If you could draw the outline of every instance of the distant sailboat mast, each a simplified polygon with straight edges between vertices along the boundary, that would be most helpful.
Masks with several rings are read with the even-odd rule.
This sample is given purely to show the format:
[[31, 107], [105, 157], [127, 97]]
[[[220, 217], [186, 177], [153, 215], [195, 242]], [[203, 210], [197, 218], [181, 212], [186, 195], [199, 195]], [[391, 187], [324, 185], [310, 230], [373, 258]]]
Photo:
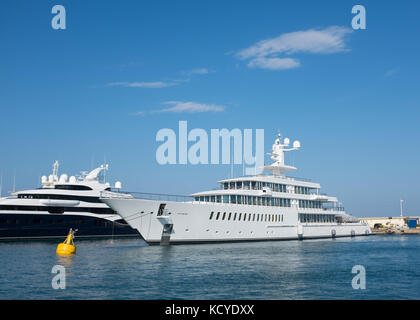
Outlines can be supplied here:
[[17, 191], [15, 190], [16, 184], [16, 169], [14, 169], [14, 173], [13, 184], [13, 192]]

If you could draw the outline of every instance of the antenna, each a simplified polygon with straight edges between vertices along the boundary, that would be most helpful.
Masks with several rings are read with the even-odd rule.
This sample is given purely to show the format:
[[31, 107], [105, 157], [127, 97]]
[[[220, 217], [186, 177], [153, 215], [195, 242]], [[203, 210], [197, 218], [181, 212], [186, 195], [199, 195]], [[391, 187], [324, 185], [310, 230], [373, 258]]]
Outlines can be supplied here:
[[242, 167], [243, 171], [242, 169], [243, 173], [242, 171], [242, 176], [245, 176], [245, 165], [244, 156], [242, 152]]
[[230, 157], [231, 165], [231, 180], [233, 177], [233, 158], [232, 153], [233, 155], [232, 148], [230, 152], [231, 152], [231, 159]]
[[401, 199], [400, 202], [400, 214], [402, 218], [403, 216], [403, 204], [404, 200]]
[[106, 183], [106, 173], [107, 169], [106, 160], [106, 155], [104, 152], [104, 169], [105, 167], [103, 178], [103, 183]]
[[58, 160], [56, 160], [53, 165], [53, 182], [57, 182], [55, 181], [58, 180], [58, 172], [59, 164]]

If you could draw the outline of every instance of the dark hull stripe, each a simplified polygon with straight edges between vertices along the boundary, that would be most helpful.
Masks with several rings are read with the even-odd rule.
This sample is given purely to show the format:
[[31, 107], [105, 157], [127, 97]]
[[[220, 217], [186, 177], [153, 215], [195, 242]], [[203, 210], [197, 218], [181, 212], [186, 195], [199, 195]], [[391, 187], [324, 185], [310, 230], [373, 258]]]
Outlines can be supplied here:
[[115, 211], [108, 207], [79, 207], [49, 206], [43, 205], [45, 206], [25, 205], [0, 205], [0, 215], [4, 214], [4, 213], [12, 211], [22, 211], [54, 213], [75, 212], [85, 212], [97, 214], [116, 214]]
[[138, 232], [132, 228], [127, 224], [109, 221], [104, 219], [93, 217], [76, 215], [46, 214], [0, 214], [0, 240], [17, 239], [47, 239], [62, 238], [66, 236], [70, 228], [77, 229], [76, 237], [84, 238], [130, 236], [139, 236]]

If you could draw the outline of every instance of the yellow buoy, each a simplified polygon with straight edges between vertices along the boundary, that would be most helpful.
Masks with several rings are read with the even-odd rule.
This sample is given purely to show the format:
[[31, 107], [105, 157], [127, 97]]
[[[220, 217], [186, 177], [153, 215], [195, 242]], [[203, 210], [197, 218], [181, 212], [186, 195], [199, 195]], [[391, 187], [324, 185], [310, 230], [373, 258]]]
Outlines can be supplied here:
[[58, 244], [56, 252], [59, 255], [70, 255], [75, 254], [76, 250], [73, 239], [74, 239], [74, 235], [75, 231], [74, 232], [71, 228], [67, 237], [63, 243]]

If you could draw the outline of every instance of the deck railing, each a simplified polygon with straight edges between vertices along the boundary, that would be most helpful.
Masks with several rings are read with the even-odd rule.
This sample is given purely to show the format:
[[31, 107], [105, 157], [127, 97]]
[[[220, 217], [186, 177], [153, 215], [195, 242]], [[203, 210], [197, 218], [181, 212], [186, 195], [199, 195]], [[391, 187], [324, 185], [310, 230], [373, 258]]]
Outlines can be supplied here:
[[182, 195], [164, 194], [154, 193], [136, 192], [124, 191], [110, 192], [104, 191], [100, 193], [102, 198], [131, 198], [151, 200], [173, 201], [180, 202], [190, 202], [195, 199], [191, 196]]

